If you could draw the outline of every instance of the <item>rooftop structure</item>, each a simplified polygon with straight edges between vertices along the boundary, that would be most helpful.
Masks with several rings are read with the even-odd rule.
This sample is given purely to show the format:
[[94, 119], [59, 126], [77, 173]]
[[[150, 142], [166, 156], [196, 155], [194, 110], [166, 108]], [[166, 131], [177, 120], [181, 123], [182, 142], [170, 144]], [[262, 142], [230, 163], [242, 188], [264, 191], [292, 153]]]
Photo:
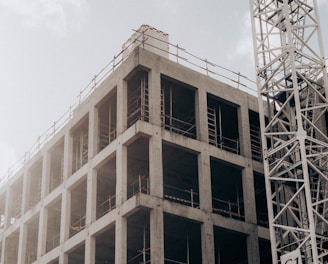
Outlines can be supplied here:
[[0, 189], [0, 264], [9, 263], [75, 264], [134, 263], [271, 263], [270, 247], [261, 148], [257, 98], [232, 86], [170, 60], [168, 56], [162, 56], [163, 45], [158, 53], [146, 48], [150, 38], [158, 38], [147, 34], [149, 28], [138, 30], [141, 36], [132, 39], [142, 40], [117, 64], [113, 63], [115, 70], [94, 79], [94, 88], [69, 115], [69, 119], [54, 134]]

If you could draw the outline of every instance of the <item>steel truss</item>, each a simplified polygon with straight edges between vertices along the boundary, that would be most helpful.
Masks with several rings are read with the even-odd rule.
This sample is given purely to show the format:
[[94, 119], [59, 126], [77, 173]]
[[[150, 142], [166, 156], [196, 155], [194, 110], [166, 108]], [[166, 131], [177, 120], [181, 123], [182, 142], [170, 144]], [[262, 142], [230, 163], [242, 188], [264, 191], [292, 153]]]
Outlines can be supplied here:
[[[281, 256], [291, 252], [300, 252], [303, 263], [328, 263], [328, 148], [327, 125], [328, 114], [327, 87], [328, 81], [318, 16], [318, 8], [316, 0], [250, 0], [250, 4], [252, 15], [253, 36], [257, 70], [257, 79], [264, 160], [264, 167], [267, 193], [273, 263], [278, 263]], [[283, 263], [298, 263], [294, 260]]]

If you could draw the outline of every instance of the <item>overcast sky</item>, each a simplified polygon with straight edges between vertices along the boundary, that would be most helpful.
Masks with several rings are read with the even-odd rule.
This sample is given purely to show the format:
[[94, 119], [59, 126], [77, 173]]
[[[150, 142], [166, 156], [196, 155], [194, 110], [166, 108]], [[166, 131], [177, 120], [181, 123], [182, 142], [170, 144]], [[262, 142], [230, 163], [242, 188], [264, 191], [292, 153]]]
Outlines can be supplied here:
[[[120, 51], [122, 45], [133, 33], [132, 29], [137, 29], [142, 24], [148, 24], [169, 34], [169, 43], [178, 44], [197, 56], [246, 75], [254, 79], [253, 53], [248, 0], [163, 0], [159, 1], [151, 0], [115, 0], [0, 0], [0, 173], [0, 179], [10, 165], [23, 155], [43, 132], [49, 128], [76, 100], [79, 91], [91, 80], [92, 76], [96, 73]], [[328, 52], [328, 0], [320, 0], [320, 15], [325, 45], [326, 56]]]

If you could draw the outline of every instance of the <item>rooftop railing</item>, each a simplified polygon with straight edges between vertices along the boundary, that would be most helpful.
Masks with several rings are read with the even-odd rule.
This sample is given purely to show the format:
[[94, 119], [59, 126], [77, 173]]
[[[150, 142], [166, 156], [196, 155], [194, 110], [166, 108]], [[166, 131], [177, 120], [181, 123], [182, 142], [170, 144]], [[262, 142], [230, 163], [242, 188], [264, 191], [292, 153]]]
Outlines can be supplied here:
[[[154, 37], [148, 34], [146, 29], [145, 31], [135, 31], [141, 35], [132, 42], [111, 59], [98, 73], [94, 75], [88, 84], [80, 90], [77, 96], [77, 101], [70, 106], [67, 111], [60, 116], [49, 128], [40, 135], [34, 143], [8, 170], [6, 174], [0, 178], [0, 188], [14, 175], [51, 139], [73, 118], [73, 113], [96, 88], [100, 85], [102, 81], [113, 73], [121, 64], [124, 60], [123, 53], [130, 49], [132, 45], [143, 48], [148, 46], [169, 54], [170, 60], [176, 61], [177, 63], [188, 67], [203, 73], [212, 78], [229, 83], [233, 88], [244, 90], [254, 95], [256, 94], [256, 83], [244, 75], [239, 72], [233, 71], [224, 67], [192, 54], [182, 47], [166, 42], [169, 46], [169, 51], [157, 47], [148, 43], [147, 40]], [[158, 41], [164, 42], [163, 40], [155, 38]]]

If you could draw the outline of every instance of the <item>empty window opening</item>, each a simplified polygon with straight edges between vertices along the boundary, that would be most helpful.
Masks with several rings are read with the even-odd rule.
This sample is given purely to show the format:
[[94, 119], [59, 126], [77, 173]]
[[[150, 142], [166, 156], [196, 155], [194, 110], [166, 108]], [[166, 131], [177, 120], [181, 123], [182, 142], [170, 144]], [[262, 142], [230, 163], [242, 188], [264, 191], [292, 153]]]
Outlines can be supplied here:
[[175, 216], [168, 214], [164, 214], [164, 263], [167, 264], [175, 263], [184, 264], [198, 264], [202, 263], [201, 242], [201, 227], [200, 223], [194, 222], [185, 218]]
[[[4, 194], [0, 195], [0, 233], [2, 233], [5, 227], [6, 221], [5, 208], [6, 200], [6, 196], [7, 195]], [[0, 250], [1, 252], [1, 248], [0, 246]], [[1, 257], [0, 260], [1, 262]]]
[[71, 208], [70, 220], [71, 224], [70, 233], [69, 232], [70, 236], [71, 237], [79, 232], [85, 228], [86, 207], [87, 189], [87, 182], [88, 181], [84, 180], [82, 182], [71, 191]]
[[272, 260], [271, 249], [270, 241], [269, 240], [259, 239], [259, 245], [260, 259], [260, 263], [263, 264], [272, 264]]
[[198, 173], [198, 159], [197, 154], [189, 152], [181, 148], [174, 147], [167, 144], [163, 144], [163, 171], [164, 193], [164, 198], [171, 201], [196, 208], [199, 207], [199, 196]]
[[137, 68], [132, 74], [127, 81], [127, 123], [128, 127], [134, 124], [137, 120], [149, 121], [149, 97], [148, 76], [148, 72], [139, 68]]
[[134, 214], [130, 216], [127, 220], [127, 263], [132, 264], [143, 264], [150, 263], [150, 239], [149, 216], [149, 210], [139, 210]]
[[6, 238], [5, 243], [5, 248], [4, 252], [5, 256], [5, 260], [4, 263], [17, 263], [18, 261], [18, 256], [19, 238], [19, 231], [17, 231], [15, 232]]
[[10, 220], [10, 224], [14, 224], [15, 223], [17, 219], [21, 217], [22, 205], [22, 190], [23, 182], [22, 178], [24, 177], [20, 177], [13, 185], [11, 188], [10, 195], [10, 210], [9, 208], [10, 216], [9, 214]]
[[63, 176], [64, 156], [64, 141], [63, 141], [57, 145], [50, 153], [50, 173], [49, 192], [50, 192], [60, 185], [63, 181]]
[[39, 221], [39, 216], [36, 216], [28, 223], [26, 227], [27, 227], [26, 248], [25, 262], [26, 264], [30, 264], [37, 260], [38, 237]]
[[98, 109], [98, 123], [99, 121], [98, 130], [98, 153], [102, 150], [107, 146], [115, 139], [116, 139], [117, 133], [116, 123], [117, 123], [116, 119], [117, 110], [117, 106], [116, 91], [115, 93], [111, 93], [110, 97], [105, 99], [105, 101], [101, 103]]
[[266, 196], [265, 181], [264, 174], [254, 173], [254, 187], [256, 203], [257, 222], [259, 226], [260, 225], [265, 227], [269, 227], [268, 220], [268, 216], [267, 201]]
[[116, 158], [114, 158], [109, 161], [105, 163], [102, 167], [97, 170], [97, 202], [96, 213], [97, 219], [114, 209], [115, 209], [116, 205]]
[[27, 198], [26, 211], [27, 211], [34, 206], [40, 201], [41, 197], [41, 189], [42, 169], [42, 161], [39, 161], [35, 166], [31, 168], [32, 169], [28, 172], [27, 193]]
[[56, 258], [56, 259], [52, 261], [47, 263], [48, 264], [59, 264], [59, 258]]
[[127, 153], [127, 174], [128, 180], [127, 178], [128, 190], [128, 198], [138, 193], [142, 193], [149, 194], [149, 142], [148, 138], [140, 137], [130, 145], [128, 146]]
[[228, 263], [248, 264], [247, 247], [247, 240], [246, 242], [247, 236], [244, 234], [238, 233], [233, 231], [220, 228], [214, 226], [214, 235], [215, 257], [215, 264]]
[[261, 134], [260, 125], [259, 114], [253, 111], [249, 110], [249, 116], [250, 132], [251, 146], [252, 158], [253, 160], [262, 161], [262, 153]]
[[100, 234], [97, 235], [95, 239], [96, 240], [95, 259], [95, 264], [114, 264], [115, 262], [115, 225], [111, 226], [111, 227]]
[[195, 90], [197, 89], [188, 85], [166, 77], [162, 76], [161, 81], [161, 109], [162, 125], [165, 129], [175, 133], [180, 134], [193, 139], [197, 138], [197, 134], [195, 112]]
[[233, 218], [241, 220], [244, 220], [244, 207], [243, 198], [242, 177], [242, 173], [241, 169], [231, 164], [211, 158], [211, 171], [212, 193], [212, 202], [213, 212], [224, 216]]
[[237, 106], [224, 100], [219, 98], [212, 95], [208, 95], [208, 125], [209, 139], [209, 143], [219, 148], [233, 153], [240, 154], [240, 150], [238, 125], [238, 121]]
[[68, 253], [68, 264], [78, 264], [85, 263], [85, 244], [83, 244], [77, 247], [73, 250]]
[[60, 199], [50, 206], [48, 208], [47, 221], [46, 242], [46, 252], [48, 252], [58, 246], [60, 241], [60, 234], [61, 214], [61, 199]]
[[86, 118], [79, 126], [74, 129], [73, 134], [73, 150], [72, 169], [72, 173], [76, 172], [79, 169], [88, 162], [88, 118]]

